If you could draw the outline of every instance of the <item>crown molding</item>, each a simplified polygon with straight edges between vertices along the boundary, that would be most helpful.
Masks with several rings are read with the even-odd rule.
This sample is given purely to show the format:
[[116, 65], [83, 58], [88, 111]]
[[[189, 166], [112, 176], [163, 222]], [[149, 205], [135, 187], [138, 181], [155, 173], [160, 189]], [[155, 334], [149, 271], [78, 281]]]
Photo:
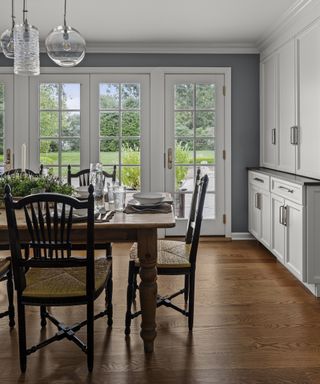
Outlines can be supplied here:
[[258, 52], [263, 52], [267, 47], [271, 45], [282, 35], [289, 30], [299, 17], [304, 13], [306, 9], [319, 4], [319, 0], [297, 0], [285, 13], [270, 26], [256, 42], [256, 48], [260, 51]]
[[[86, 53], [107, 53], [126, 54], [130, 53], [135, 54], [255, 54], [260, 53], [254, 43], [220, 43], [144, 43], [135, 43], [125, 42], [117, 43], [113, 42], [109, 43], [91, 42], [87, 42]], [[40, 45], [40, 51], [45, 53], [45, 47], [42, 42]]]

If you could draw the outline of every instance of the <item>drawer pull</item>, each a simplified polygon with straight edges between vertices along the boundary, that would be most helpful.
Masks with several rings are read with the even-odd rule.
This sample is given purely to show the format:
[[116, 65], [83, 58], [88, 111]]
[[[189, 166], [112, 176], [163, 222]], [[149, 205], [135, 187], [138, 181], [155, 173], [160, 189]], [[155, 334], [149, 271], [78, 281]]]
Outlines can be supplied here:
[[294, 190], [293, 189], [289, 189], [289, 188], [282, 186], [277, 187], [280, 189], [282, 189], [288, 192], [289, 193], [294, 193]]
[[264, 180], [260, 178], [256, 177], [252, 180], [257, 181], [263, 183], [264, 183]]

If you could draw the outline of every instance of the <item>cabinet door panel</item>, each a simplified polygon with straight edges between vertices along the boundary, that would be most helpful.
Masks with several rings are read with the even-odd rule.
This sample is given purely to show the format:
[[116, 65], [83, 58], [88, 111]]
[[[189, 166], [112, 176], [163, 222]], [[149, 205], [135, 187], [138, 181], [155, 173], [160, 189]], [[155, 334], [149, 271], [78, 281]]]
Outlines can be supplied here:
[[281, 198], [275, 195], [271, 194], [271, 249], [274, 254], [280, 262], [284, 264], [285, 260], [285, 227], [280, 222], [280, 207], [284, 205], [284, 199]]
[[303, 274], [303, 206], [295, 204], [289, 201], [286, 201], [286, 213], [287, 217], [286, 236], [286, 265], [289, 270], [300, 280], [302, 280]]
[[278, 162], [278, 168], [284, 171], [294, 173], [296, 165], [295, 162], [296, 145], [291, 144], [291, 128], [296, 124], [295, 101], [295, 62], [294, 41], [292, 40], [279, 50], [278, 80], [279, 102], [279, 110], [278, 119], [279, 123]]
[[276, 127], [276, 62], [277, 56], [273, 56], [263, 63], [261, 68], [262, 70], [262, 140], [262, 164], [267, 167], [275, 167], [276, 163], [276, 147], [275, 143], [272, 143], [272, 132]]
[[260, 191], [260, 196], [261, 196], [260, 200], [261, 208], [261, 241], [268, 249], [270, 246], [271, 229], [270, 208], [270, 192]]
[[320, 153], [319, 149], [320, 137], [320, 106], [320, 50], [315, 47], [320, 47], [320, 25], [318, 23], [298, 37], [299, 75], [299, 139], [297, 169], [297, 173], [306, 176], [320, 178]]
[[249, 184], [249, 232], [255, 237], [259, 240], [260, 240], [261, 234], [261, 211], [257, 206], [257, 202], [259, 194], [259, 190], [251, 184]]

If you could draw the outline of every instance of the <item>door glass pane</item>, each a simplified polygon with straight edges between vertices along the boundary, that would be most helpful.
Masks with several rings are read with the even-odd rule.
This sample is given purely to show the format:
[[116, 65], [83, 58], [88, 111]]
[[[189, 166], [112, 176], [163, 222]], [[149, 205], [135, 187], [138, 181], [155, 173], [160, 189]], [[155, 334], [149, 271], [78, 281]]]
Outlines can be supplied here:
[[176, 110], [181, 109], [193, 109], [194, 97], [194, 85], [192, 84], [177, 84], [179, 85], [175, 85], [175, 108]]
[[136, 190], [140, 188], [140, 170], [141, 160], [140, 147], [141, 125], [141, 109], [140, 84], [132, 83], [101, 83], [99, 86], [100, 112], [100, 125], [99, 129], [100, 135], [100, 161], [104, 166], [105, 169], [110, 169], [112, 164], [117, 166], [117, 178], [129, 189]]
[[75, 169], [80, 167], [80, 146], [81, 124], [80, 97], [80, 83], [44, 83], [40, 85], [40, 101], [39, 122], [40, 120], [39, 133], [40, 163], [52, 170], [52, 173], [64, 178], [67, 165], [73, 165]]
[[174, 118], [175, 132], [175, 210], [177, 217], [183, 218], [187, 218], [189, 214], [192, 195], [194, 187], [194, 180], [197, 168], [201, 166], [201, 175], [208, 174], [210, 182], [209, 189], [211, 193], [206, 197], [206, 207], [204, 211], [204, 216], [208, 218], [215, 218], [215, 140], [214, 136], [215, 128], [215, 84], [208, 84], [194, 83], [192, 84], [177, 84], [174, 89], [175, 95]]

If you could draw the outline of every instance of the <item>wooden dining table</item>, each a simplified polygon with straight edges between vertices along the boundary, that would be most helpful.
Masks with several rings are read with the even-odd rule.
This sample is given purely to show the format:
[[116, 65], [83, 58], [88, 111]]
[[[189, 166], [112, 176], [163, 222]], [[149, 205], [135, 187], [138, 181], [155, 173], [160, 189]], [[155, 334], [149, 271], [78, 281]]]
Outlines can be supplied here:
[[[145, 352], [152, 352], [154, 348], [154, 341], [156, 337], [156, 322], [155, 318], [156, 312], [157, 288], [157, 271], [156, 267], [157, 259], [157, 229], [164, 228], [170, 228], [175, 226], [175, 217], [173, 212], [167, 213], [140, 213], [128, 214], [121, 212], [116, 212], [109, 222], [99, 222], [95, 223], [95, 243], [114, 242], [137, 242], [138, 246], [138, 254], [140, 265], [140, 276], [141, 280], [139, 288], [142, 315], [141, 328], [140, 334], [143, 340]], [[72, 242], [77, 243], [83, 243], [86, 236], [86, 223], [74, 223], [72, 230]], [[6, 215], [4, 209], [0, 209], [0, 246], [9, 243]], [[28, 231], [23, 212], [17, 211], [17, 222], [21, 241], [29, 241]]]

